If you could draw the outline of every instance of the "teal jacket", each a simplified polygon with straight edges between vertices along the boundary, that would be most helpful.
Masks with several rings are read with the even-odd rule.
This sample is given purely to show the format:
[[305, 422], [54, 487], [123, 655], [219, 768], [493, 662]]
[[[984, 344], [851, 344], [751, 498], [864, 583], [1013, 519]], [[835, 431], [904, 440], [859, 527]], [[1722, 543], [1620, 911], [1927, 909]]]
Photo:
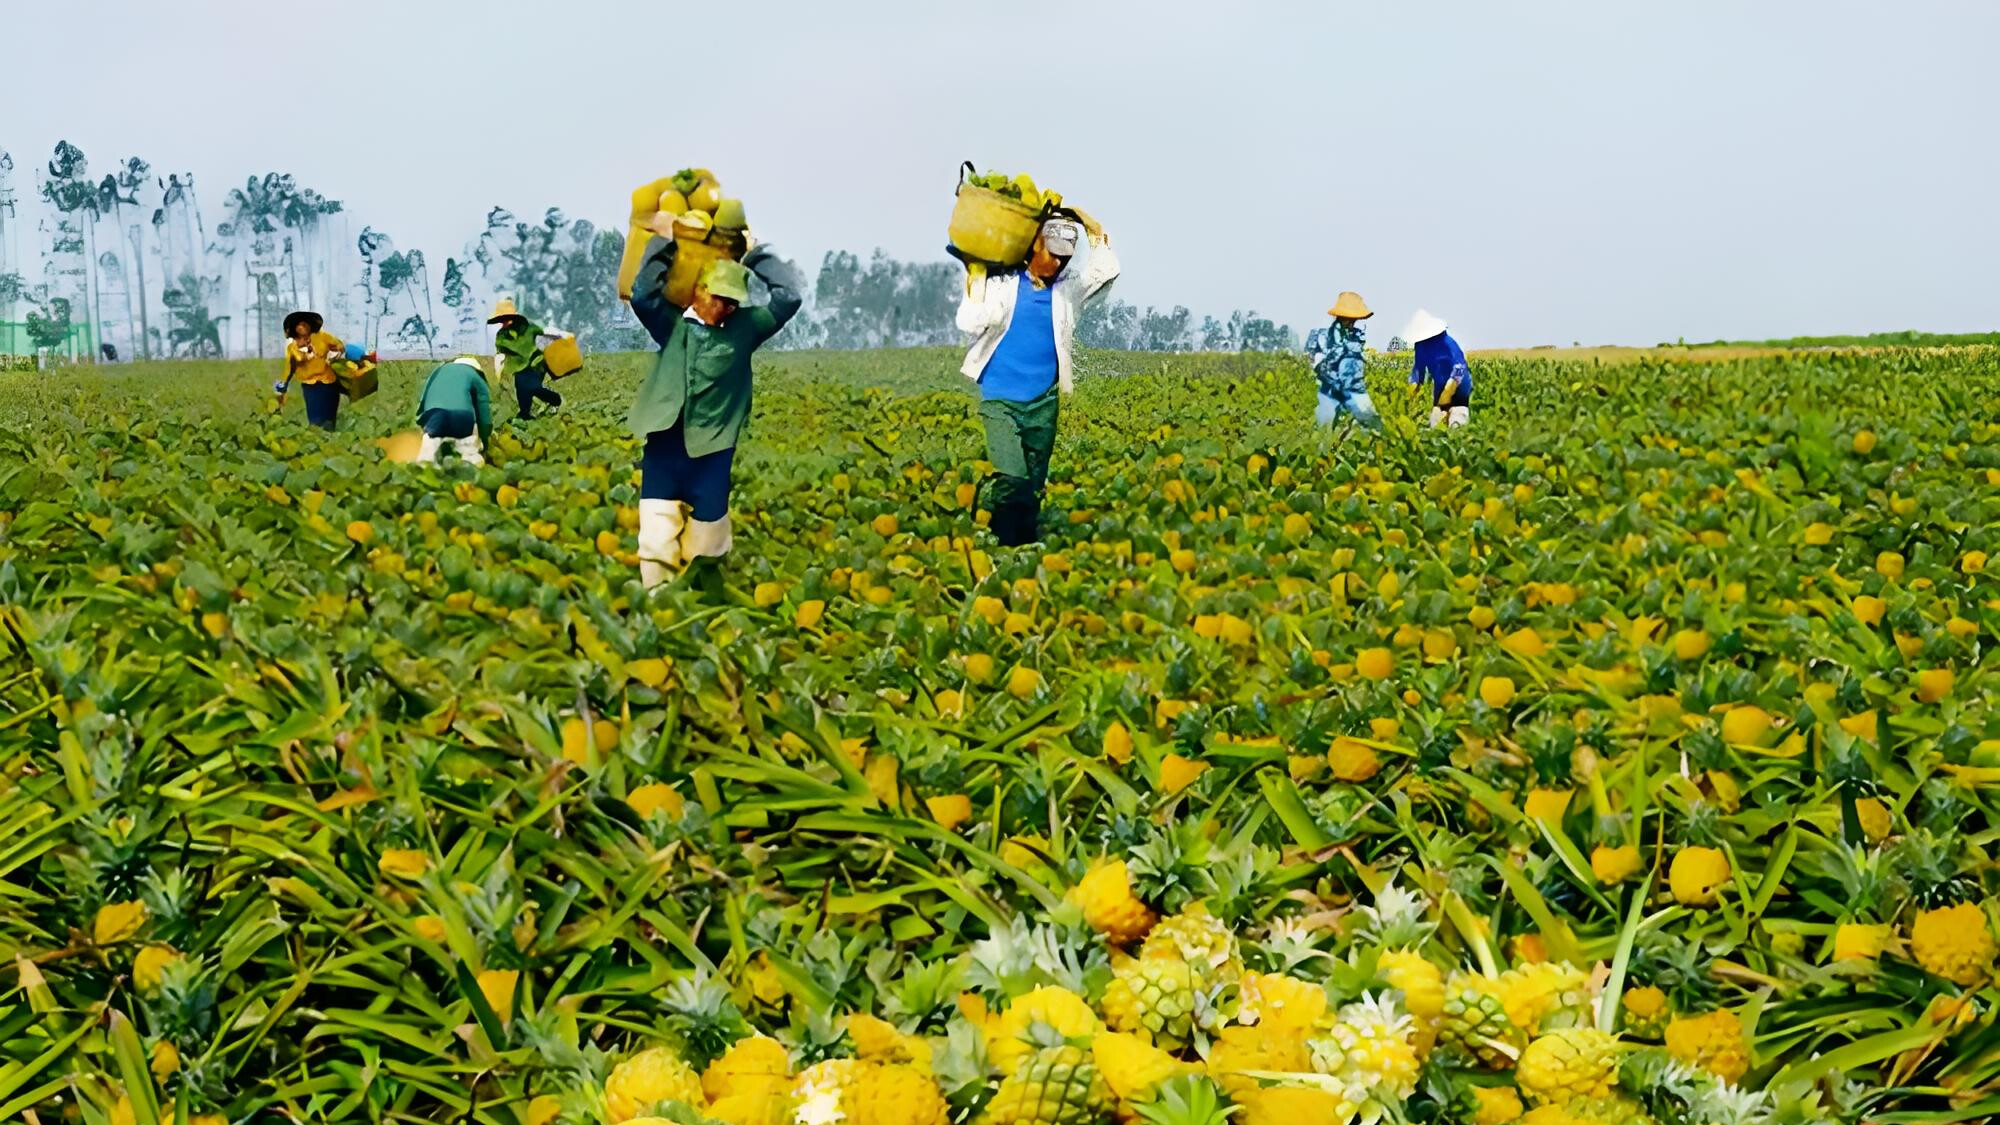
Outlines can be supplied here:
[[491, 434], [491, 414], [490, 391], [483, 371], [474, 364], [454, 360], [438, 366], [429, 376], [421, 394], [417, 415], [420, 420], [430, 410], [468, 411], [473, 414], [482, 445], [487, 442]]
[[723, 324], [712, 327], [692, 318], [665, 296], [665, 280], [676, 250], [671, 239], [655, 237], [649, 242], [632, 290], [631, 308], [661, 349], [627, 417], [631, 431], [641, 439], [683, 422], [687, 455], [697, 457], [735, 447], [751, 408], [751, 353], [783, 328], [802, 306], [802, 281], [797, 271], [761, 245], [745, 256], [744, 263], [771, 291], [767, 305], [742, 305]]

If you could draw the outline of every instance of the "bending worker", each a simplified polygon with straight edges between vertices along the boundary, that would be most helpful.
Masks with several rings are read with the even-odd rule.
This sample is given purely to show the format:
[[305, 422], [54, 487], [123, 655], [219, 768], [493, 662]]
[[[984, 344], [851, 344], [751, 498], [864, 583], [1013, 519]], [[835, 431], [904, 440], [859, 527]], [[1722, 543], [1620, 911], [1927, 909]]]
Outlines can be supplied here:
[[1312, 330], [1306, 342], [1305, 350], [1314, 371], [1319, 391], [1316, 418], [1320, 426], [1334, 426], [1343, 412], [1351, 413], [1359, 424], [1370, 429], [1380, 429], [1380, 418], [1365, 385], [1365, 327], [1361, 322], [1374, 315], [1357, 292], [1343, 291], [1328, 314], [1335, 319], [1329, 328]]
[[421, 394], [417, 415], [424, 435], [416, 458], [418, 462], [436, 462], [447, 443], [455, 450], [460, 459], [475, 466], [484, 464], [482, 449], [491, 438], [491, 414], [490, 391], [478, 358], [462, 356], [437, 367], [429, 376]]
[[1459, 343], [1448, 334], [1446, 321], [1420, 308], [1406, 329], [1406, 337], [1413, 345], [1413, 364], [1410, 380], [1411, 387], [1427, 387], [1431, 406], [1429, 419], [1432, 427], [1460, 427], [1468, 425], [1473, 381], [1465, 355]]
[[[975, 335], [961, 370], [980, 387], [979, 412], [985, 427], [988, 459], [994, 466], [990, 527], [1003, 547], [1027, 544], [1039, 538], [1040, 507], [1057, 429], [1060, 397], [1073, 391], [1072, 343], [1079, 314], [1086, 305], [1104, 296], [1119, 273], [1119, 264], [1102, 227], [1088, 215], [1075, 211], [1077, 219], [1051, 218], [1043, 224], [1022, 267], [973, 278], [955, 318], [959, 329]], [[1083, 268], [1069, 269], [1070, 261], [1087, 235], [1091, 246]]]
[[[638, 542], [642, 582], [651, 590], [685, 567], [706, 594], [721, 593], [720, 561], [732, 547], [729, 502], [733, 456], [751, 407], [752, 353], [780, 331], [802, 306], [802, 281], [797, 271], [765, 246], [754, 246], [741, 261], [717, 260], [703, 270], [687, 306], [675, 305], [665, 285], [677, 249], [672, 237], [650, 238], [632, 288], [631, 309], [661, 348], [628, 416], [629, 427], [643, 441]], [[770, 289], [768, 304], [747, 305], [752, 272]], [[669, 229], [670, 215], [653, 228]]]

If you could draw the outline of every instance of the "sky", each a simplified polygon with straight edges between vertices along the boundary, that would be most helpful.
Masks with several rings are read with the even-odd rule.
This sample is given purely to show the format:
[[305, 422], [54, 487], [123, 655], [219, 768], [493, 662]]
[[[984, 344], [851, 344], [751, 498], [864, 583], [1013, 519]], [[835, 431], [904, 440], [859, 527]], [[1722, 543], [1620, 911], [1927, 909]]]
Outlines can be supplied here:
[[1253, 310], [1303, 329], [1318, 324], [1339, 290], [1357, 289], [1377, 312], [1372, 336], [1386, 340], [1421, 305], [1444, 317], [1467, 347], [1626, 343], [1885, 331], [2000, 330], [2000, 72], [1988, 54], [2000, 37], [2000, 4], [1990, 0], [1574, 2], [1134, 2], [649, 4], [622, 0], [325, 0], [308, 8], [259, 0], [76, 1], [7, 7], [0, 140], [24, 170], [66, 137], [102, 165], [129, 153], [195, 175], [207, 211], [251, 173], [290, 171], [405, 247], [457, 254], [496, 204], [528, 217], [548, 207], [620, 227], [631, 188], [686, 165], [708, 166], [746, 205], [756, 235], [807, 264], [834, 247], [938, 260], [958, 162], [1031, 174], [1104, 222], [1125, 267], [1115, 294], [1134, 304]]

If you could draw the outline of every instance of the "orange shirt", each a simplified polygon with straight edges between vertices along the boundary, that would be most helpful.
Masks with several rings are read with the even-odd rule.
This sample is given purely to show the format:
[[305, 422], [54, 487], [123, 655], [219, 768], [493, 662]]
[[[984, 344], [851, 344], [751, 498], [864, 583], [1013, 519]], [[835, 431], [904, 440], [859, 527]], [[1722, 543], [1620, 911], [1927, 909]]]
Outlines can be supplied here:
[[303, 384], [328, 384], [338, 381], [329, 360], [343, 352], [345, 346], [342, 341], [328, 333], [322, 331], [309, 335], [308, 344], [313, 354], [308, 356], [302, 353], [295, 339], [287, 339], [287, 359], [289, 374]]

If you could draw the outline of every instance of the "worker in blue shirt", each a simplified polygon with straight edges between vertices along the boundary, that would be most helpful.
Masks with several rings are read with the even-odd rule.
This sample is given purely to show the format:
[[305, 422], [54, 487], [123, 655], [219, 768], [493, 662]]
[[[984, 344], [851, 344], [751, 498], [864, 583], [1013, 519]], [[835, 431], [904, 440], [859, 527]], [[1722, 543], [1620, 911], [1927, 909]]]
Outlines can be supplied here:
[[1430, 422], [1432, 427], [1461, 427], [1468, 424], [1473, 384], [1473, 379], [1462, 348], [1448, 333], [1446, 321], [1420, 308], [1404, 333], [1413, 346], [1413, 367], [1409, 382], [1412, 387], [1427, 386], [1431, 403]]

